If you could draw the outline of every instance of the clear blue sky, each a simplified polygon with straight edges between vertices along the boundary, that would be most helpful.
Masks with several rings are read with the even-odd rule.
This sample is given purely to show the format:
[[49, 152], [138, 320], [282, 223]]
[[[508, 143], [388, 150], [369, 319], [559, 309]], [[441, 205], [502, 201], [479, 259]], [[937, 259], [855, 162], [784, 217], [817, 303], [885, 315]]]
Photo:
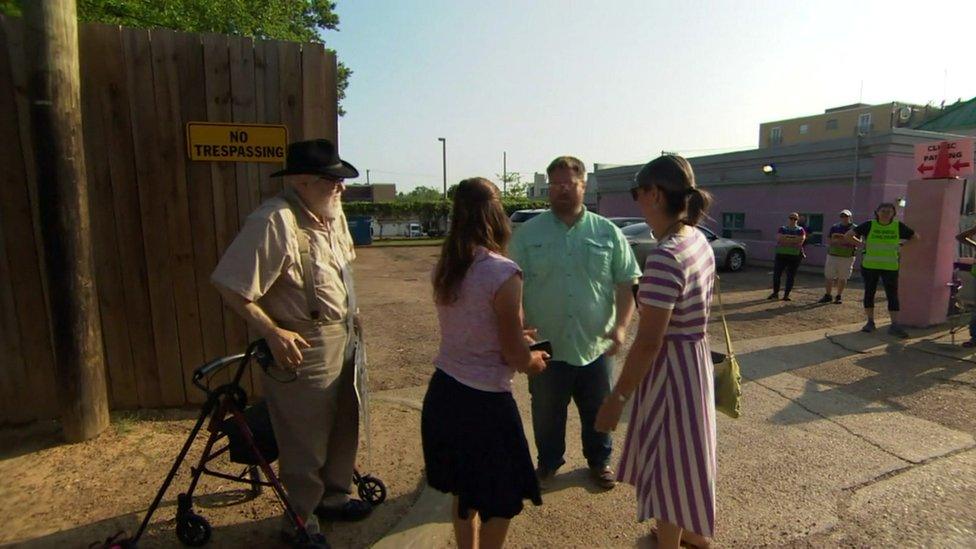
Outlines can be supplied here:
[[[372, 182], [395, 182], [400, 190], [441, 184], [441, 146], [437, 138], [446, 136], [448, 185], [477, 174], [491, 178], [502, 171], [502, 151], [508, 152], [508, 168], [529, 177], [561, 153], [578, 156], [586, 163], [642, 163], [667, 150], [693, 156], [756, 146], [759, 122], [819, 113], [825, 108], [858, 102], [859, 96], [866, 103], [949, 101], [976, 96], [976, 79], [970, 34], [976, 19], [976, 2], [964, 1], [945, 5], [906, 1], [673, 0], [539, 1], [521, 2], [454, 0], [414, 1], [338, 0], [340, 31], [325, 33], [325, 41], [354, 72], [344, 105], [348, 114], [340, 120], [340, 153], [364, 172], [370, 168]], [[960, 24], [959, 32], [934, 30], [953, 21]]]

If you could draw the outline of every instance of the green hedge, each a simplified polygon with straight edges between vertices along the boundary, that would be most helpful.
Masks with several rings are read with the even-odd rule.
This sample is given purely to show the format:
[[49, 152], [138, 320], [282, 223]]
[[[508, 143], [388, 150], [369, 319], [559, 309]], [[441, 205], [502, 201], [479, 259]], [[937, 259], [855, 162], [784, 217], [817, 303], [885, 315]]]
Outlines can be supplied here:
[[[369, 216], [385, 220], [401, 220], [405, 221], [416, 219], [422, 221], [448, 217], [451, 210], [451, 202], [442, 200], [434, 201], [402, 201], [382, 203], [362, 202], [350, 202], [344, 203], [343, 208], [347, 216]], [[503, 206], [508, 215], [515, 211], [525, 209], [545, 209], [549, 207], [548, 202], [523, 199], [504, 199]]]

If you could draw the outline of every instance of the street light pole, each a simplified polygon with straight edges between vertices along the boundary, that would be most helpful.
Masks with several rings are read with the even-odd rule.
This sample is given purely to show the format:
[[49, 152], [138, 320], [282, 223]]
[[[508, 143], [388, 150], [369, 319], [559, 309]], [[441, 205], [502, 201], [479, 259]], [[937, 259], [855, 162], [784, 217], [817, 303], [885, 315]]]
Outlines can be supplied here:
[[437, 138], [442, 144], [442, 156], [443, 178], [443, 194], [445, 201], [447, 198], [447, 188], [446, 165], [446, 138], [442, 137]]

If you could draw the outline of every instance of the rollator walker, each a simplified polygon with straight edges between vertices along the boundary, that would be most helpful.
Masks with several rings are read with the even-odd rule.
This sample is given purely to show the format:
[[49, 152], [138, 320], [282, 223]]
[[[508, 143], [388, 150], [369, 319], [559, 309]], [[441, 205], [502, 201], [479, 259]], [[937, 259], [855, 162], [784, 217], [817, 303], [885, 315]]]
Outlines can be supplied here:
[[[201, 476], [206, 475], [249, 485], [251, 497], [257, 497], [266, 486], [272, 489], [297, 533], [296, 545], [300, 547], [319, 548], [328, 546], [313, 541], [302, 518], [297, 515], [271, 465], [279, 455], [267, 405], [262, 401], [248, 407], [248, 397], [240, 382], [250, 362], [254, 359], [266, 373], [273, 364], [273, 358], [265, 340], [259, 339], [250, 344], [245, 353], [222, 357], [209, 362], [194, 371], [191, 382], [208, 395], [195, 424], [149, 508], [137, 532], [130, 538], [121, 538], [121, 532], [100, 545], [107, 548], [130, 549], [135, 548], [205, 423], [209, 436], [196, 466], [191, 468], [191, 477], [188, 489], [178, 495], [175, 534], [184, 545], [198, 547], [207, 544], [211, 538], [212, 528], [205, 518], [194, 511], [193, 496]], [[386, 487], [380, 479], [370, 475], [362, 475], [355, 469], [353, 480], [361, 499], [375, 506], [383, 502], [387, 495]], [[210, 463], [227, 453], [230, 462], [246, 466], [236, 475], [210, 469]], [[215, 374], [235, 364], [237, 368], [230, 382], [211, 389], [208, 381]]]

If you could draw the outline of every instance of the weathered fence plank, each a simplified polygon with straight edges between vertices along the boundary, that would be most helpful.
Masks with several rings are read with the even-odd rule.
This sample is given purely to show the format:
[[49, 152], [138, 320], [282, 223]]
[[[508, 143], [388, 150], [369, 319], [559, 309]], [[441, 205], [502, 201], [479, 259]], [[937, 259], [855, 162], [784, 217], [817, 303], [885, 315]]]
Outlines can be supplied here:
[[[185, 126], [192, 121], [285, 124], [290, 140], [335, 136], [335, 58], [320, 46], [223, 36], [122, 28], [112, 25], [79, 25], [82, 83], [82, 108], [92, 223], [92, 236], [110, 401], [113, 408], [155, 407], [199, 402], [204, 395], [189, 384], [192, 371], [208, 359], [242, 351], [253, 335], [238, 316], [224, 307], [209, 278], [219, 258], [254, 207], [281, 190], [281, 179], [267, 177], [282, 166], [273, 164], [188, 161]], [[0, 16], [0, 142], [0, 159], [5, 181], [0, 191], [0, 424], [57, 417], [58, 411], [44, 272], [31, 144], [21, 20]], [[260, 393], [259, 375], [255, 371], [243, 381], [247, 390]], [[226, 372], [213, 382], [229, 380]]]

